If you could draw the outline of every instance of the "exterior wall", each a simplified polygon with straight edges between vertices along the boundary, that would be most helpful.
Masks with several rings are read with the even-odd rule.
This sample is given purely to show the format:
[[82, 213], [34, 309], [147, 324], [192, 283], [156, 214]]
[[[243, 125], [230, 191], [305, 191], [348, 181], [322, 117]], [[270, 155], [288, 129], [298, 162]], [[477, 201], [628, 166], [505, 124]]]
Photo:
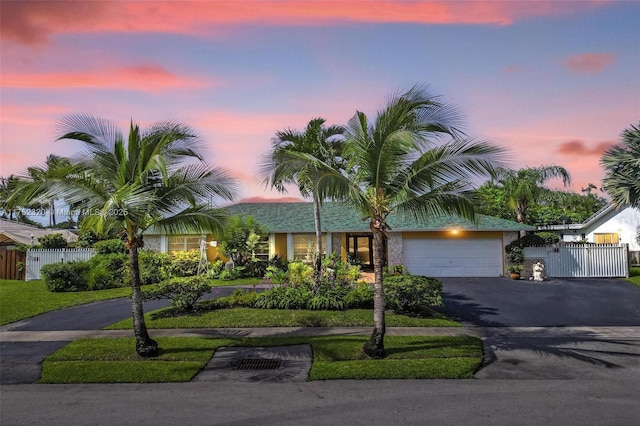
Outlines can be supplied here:
[[404, 263], [403, 258], [403, 234], [399, 232], [389, 232], [387, 241], [388, 259], [388, 263], [390, 266]]
[[287, 259], [287, 234], [279, 233], [274, 234], [273, 253], [270, 253], [271, 257], [277, 255], [283, 259]]
[[346, 254], [342, 252], [344, 251], [344, 247], [342, 243], [343, 241], [344, 234], [342, 233], [332, 233], [331, 236], [331, 251], [340, 254], [343, 261], [346, 260]]
[[145, 235], [144, 238], [144, 248], [155, 251], [160, 252], [162, 252], [161, 237], [160, 235]]
[[453, 230], [449, 231], [432, 231], [410, 232], [402, 232], [402, 239], [439, 239], [446, 238], [469, 239], [473, 238], [480, 239], [492, 238], [501, 239], [503, 238], [503, 232], [499, 231], [474, 231]]
[[594, 234], [599, 233], [617, 233], [620, 238], [620, 243], [629, 244], [629, 251], [636, 251], [640, 250], [640, 245], [636, 240], [636, 236], [637, 230], [640, 225], [640, 210], [629, 207], [623, 210], [603, 223], [599, 224], [596, 228], [586, 230], [586, 238], [588, 242], [595, 242]]

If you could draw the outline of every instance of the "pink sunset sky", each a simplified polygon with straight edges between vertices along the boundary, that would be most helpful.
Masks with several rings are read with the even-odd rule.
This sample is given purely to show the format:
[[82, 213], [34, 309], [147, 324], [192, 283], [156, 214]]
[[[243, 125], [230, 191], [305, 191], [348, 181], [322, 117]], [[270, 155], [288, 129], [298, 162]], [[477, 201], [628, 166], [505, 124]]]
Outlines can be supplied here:
[[70, 141], [54, 142], [58, 120], [67, 113], [86, 113], [113, 120], [126, 130], [131, 119], [144, 126], [161, 120], [181, 121], [193, 127], [207, 143], [210, 164], [226, 168], [240, 183], [242, 199], [300, 197], [295, 189], [283, 195], [259, 185], [258, 165], [277, 129], [302, 129], [311, 118], [325, 117], [328, 124], [345, 124], [357, 109], [373, 116], [390, 94], [422, 83], [466, 114], [466, 134], [476, 139], [490, 140], [509, 149], [512, 168], [557, 164], [569, 169], [574, 181], [569, 189], [578, 192], [590, 182], [600, 186], [603, 173], [598, 161], [605, 150], [618, 141], [621, 131], [640, 120], [640, 2], [633, 1], [90, 1], [0, 1], [0, 156], [0, 175], [21, 174], [28, 166], [42, 164], [48, 154], [72, 155], [79, 147]]

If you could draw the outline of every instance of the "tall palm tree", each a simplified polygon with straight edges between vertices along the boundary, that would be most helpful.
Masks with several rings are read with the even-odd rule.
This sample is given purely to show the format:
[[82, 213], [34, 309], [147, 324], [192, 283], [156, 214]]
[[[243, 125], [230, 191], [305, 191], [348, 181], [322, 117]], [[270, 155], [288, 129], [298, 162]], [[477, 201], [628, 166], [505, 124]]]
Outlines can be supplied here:
[[318, 184], [314, 177], [319, 169], [326, 168], [335, 169], [341, 167], [344, 127], [334, 125], [326, 127], [324, 118], [314, 118], [307, 125], [303, 132], [289, 129], [276, 132], [276, 136], [272, 140], [272, 151], [265, 159], [261, 167], [261, 173], [266, 184], [277, 189], [282, 192], [286, 192], [286, 184], [296, 184], [301, 194], [312, 199], [314, 215], [315, 234], [316, 240], [314, 250], [314, 273], [313, 278], [314, 288], [318, 288], [321, 271], [321, 258], [322, 248], [320, 206], [323, 200], [318, 197], [316, 188]]
[[508, 205], [515, 212], [517, 221], [521, 223], [527, 223], [527, 211], [530, 205], [538, 200], [545, 190], [542, 185], [553, 178], [561, 178], [565, 187], [571, 183], [571, 177], [568, 171], [564, 167], [553, 165], [534, 168], [524, 168], [517, 170], [512, 170], [505, 168], [498, 169], [496, 175], [499, 183], [503, 186]]
[[631, 125], [630, 128], [624, 130], [621, 135], [622, 139], [621, 144], [609, 148], [603, 155], [600, 162], [605, 170], [605, 177], [603, 180], [603, 186], [605, 190], [611, 197], [613, 202], [619, 205], [626, 205], [640, 208], [640, 121], [637, 126]]
[[[348, 124], [347, 137], [344, 153], [348, 166], [346, 173], [326, 169], [319, 172], [319, 198], [328, 197], [340, 199], [351, 205], [368, 221], [373, 237], [374, 263], [374, 329], [363, 349], [367, 355], [377, 358], [384, 357], [385, 309], [383, 278], [384, 241], [390, 228], [387, 219], [392, 212], [421, 219], [451, 213], [473, 218], [473, 206], [469, 196], [473, 179], [491, 172], [503, 153], [501, 149], [486, 142], [476, 142], [463, 139], [463, 134], [459, 128], [460, 116], [456, 111], [428, 93], [422, 86], [415, 86], [405, 93], [393, 95], [372, 122], [365, 113], [358, 111]], [[444, 141], [443, 136], [451, 140]]]
[[84, 211], [83, 225], [99, 233], [106, 229], [118, 229], [123, 237], [129, 253], [132, 293], [132, 312], [137, 353], [144, 357], [155, 356], [158, 352], [158, 343], [150, 338], [145, 324], [140, 286], [138, 251], [143, 245], [143, 232], [151, 227], [171, 233], [184, 233], [192, 231], [221, 232], [225, 216], [222, 211], [211, 207], [208, 202], [214, 197], [232, 201], [235, 191], [235, 182], [222, 170], [209, 168], [204, 162], [198, 137], [191, 128], [182, 124], [170, 122], [158, 123], [142, 130], [132, 122], [127, 141], [115, 125], [103, 119], [87, 115], [70, 115], [61, 120], [62, 135], [57, 140], [70, 139], [82, 142], [86, 149], [73, 163], [74, 168], [65, 177], [48, 179], [37, 189], [48, 197], [63, 197]]

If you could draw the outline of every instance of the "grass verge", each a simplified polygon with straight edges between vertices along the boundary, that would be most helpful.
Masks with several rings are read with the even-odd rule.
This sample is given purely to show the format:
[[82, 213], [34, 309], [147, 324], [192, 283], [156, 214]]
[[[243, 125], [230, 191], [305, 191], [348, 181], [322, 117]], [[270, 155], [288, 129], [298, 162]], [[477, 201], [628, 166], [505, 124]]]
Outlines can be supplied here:
[[[148, 328], [153, 329], [189, 328], [256, 327], [364, 327], [373, 326], [372, 309], [354, 309], [343, 311], [287, 310], [269, 309], [240, 308], [229, 308], [178, 316], [165, 316], [161, 314], [167, 310], [162, 310], [145, 314], [145, 321]], [[386, 326], [391, 327], [458, 327], [459, 323], [448, 319], [443, 315], [433, 311], [434, 318], [419, 318], [387, 312], [386, 317]], [[107, 327], [106, 329], [133, 329], [132, 319], [127, 319]]]
[[[0, 280], [0, 325], [6, 324], [35, 316], [47, 312], [92, 302], [130, 296], [131, 292], [130, 287], [94, 291], [74, 292], [49, 292], [43, 280], [26, 281], [8, 280]], [[211, 280], [212, 287], [227, 286], [252, 285], [263, 281], [258, 278], [248, 278], [231, 281]], [[153, 286], [143, 286], [144, 290]]]
[[480, 339], [468, 336], [386, 336], [387, 358], [380, 360], [368, 359], [361, 349], [367, 336], [322, 336], [316, 337], [218, 339], [178, 337], [157, 338], [161, 348], [160, 356], [152, 359], [139, 358], [134, 349], [136, 341], [132, 338], [81, 339], [71, 343], [48, 357], [43, 364], [41, 383], [127, 383], [180, 382], [189, 381], [206, 365], [217, 348], [224, 346], [261, 346], [288, 345], [305, 343], [312, 345], [314, 357], [309, 380], [366, 379], [388, 379], [471, 378], [482, 362], [482, 348]]
[[629, 278], [626, 278], [625, 280], [637, 286], [640, 286], [640, 267], [631, 267], [630, 270]]
[[0, 326], [44, 313], [64, 308], [97, 301], [130, 296], [131, 292], [130, 287], [95, 291], [73, 292], [57, 293], [48, 291], [43, 280], [28, 281], [0, 280]]

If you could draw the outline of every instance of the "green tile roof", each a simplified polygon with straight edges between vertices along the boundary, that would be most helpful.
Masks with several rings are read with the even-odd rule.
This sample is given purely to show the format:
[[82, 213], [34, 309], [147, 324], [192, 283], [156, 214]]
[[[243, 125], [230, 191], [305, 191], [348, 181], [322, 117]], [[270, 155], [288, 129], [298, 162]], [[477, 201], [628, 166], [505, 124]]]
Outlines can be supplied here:
[[[259, 223], [267, 228], [271, 233], [315, 233], [313, 210], [313, 203], [299, 202], [297, 203], [241, 203], [225, 207], [226, 211], [232, 215], [251, 216]], [[535, 228], [515, 222], [485, 215], [476, 215], [475, 222], [456, 216], [443, 216], [431, 218], [427, 220], [420, 220], [410, 217], [393, 214], [388, 218], [388, 223], [394, 231], [436, 231], [457, 228], [464, 230], [489, 231], [508, 231], [535, 230]], [[363, 220], [357, 212], [351, 207], [342, 203], [328, 202], [321, 207], [321, 224], [323, 232], [369, 232], [369, 220]]]

